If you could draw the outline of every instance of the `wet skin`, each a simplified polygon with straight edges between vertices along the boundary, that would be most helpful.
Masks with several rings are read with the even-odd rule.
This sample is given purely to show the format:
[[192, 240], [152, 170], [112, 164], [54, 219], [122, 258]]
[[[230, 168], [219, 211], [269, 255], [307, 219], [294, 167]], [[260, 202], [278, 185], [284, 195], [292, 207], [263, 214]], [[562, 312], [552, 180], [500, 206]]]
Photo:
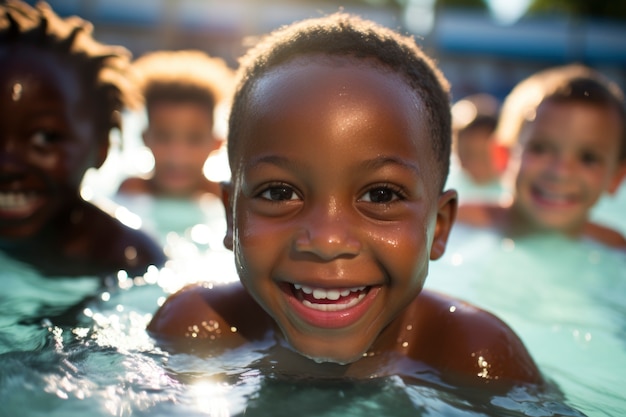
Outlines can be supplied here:
[[515, 195], [513, 201], [504, 205], [465, 204], [459, 208], [458, 221], [480, 227], [492, 227], [508, 236], [513, 237], [536, 233], [561, 233], [572, 238], [588, 238], [610, 247], [626, 250], [626, 238], [617, 231], [589, 221], [590, 211], [605, 192], [612, 193], [617, 190], [626, 173], [626, 163], [619, 161], [620, 143], [624, 125], [615, 109], [588, 103], [576, 102], [559, 103], [547, 101], [539, 106], [535, 119], [523, 128], [519, 138], [518, 155], [513, 156], [510, 173], [515, 179]]
[[79, 194], [80, 185], [87, 168], [100, 166], [106, 158], [109, 144], [107, 132], [95, 128], [93, 103], [86, 100], [75, 69], [51, 53], [43, 50], [17, 46], [0, 48], [0, 174], [0, 248], [11, 255], [34, 265], [46, 274], [59, 275], [90, 274], [146, 266], [146, 262], [160, 264], [164, 258], [160, 250], [146, 237], [124, 226], [98, 209], [82, 200]]
[[148, 110], [149, 126], [143, 135], [144, 143], [151, 151], [154, 157], [155, 164], [152, 177], [148, 180], [135, 179], [128, 181], [121, 186], [120, 191], [127, 193], [148, 193], [163, 196], [188, 198], [207, 192], [220, 195], [219, 184], [210, 181], [204, 176], [203, 167], [210, 154], [221, 146], [222, 141], [213, 136], [213, 108], [194, 102], [158, 101], [150, 105]]
[[81, 100], [81, 91], [73, 71], [65, 66], [55, 56], [44, 52], [30, 53], [23, 48], [1, 48], [0, 85], [1, 89], [0, 104], [3, 110], [0, 114], [1, 141], [0, 168], [0, 190], [5, 198], [0, 211], [0, 233], [3, 238], [14, 239], [26, 238], [34, 235], [62, 210], [68, 201], [76, 200], [81, 180], [87, 169], [103, 162], [102, 157], [106, 155], [107, 140], [99, 147], [95, 146], [96, 133], [93, 128], [91, 115]]
[[[325, 370], [329, 372], [362, 377], [386, 372], [382, 356], [408, 357], [470, 380], [541, 381], [539, 373], [520, 341], [505, 324], [489, 314], [440, 295], [422, 291], [429, 261], [442, 256], [457, 207], [455, 191], [440, 192], [440, 180], [423, 112], [423, 103], [400, 76], [349, 58], [329, 59], [318, 55], [294, 59], [269, 72], [258, 81], [251, 97], [246, 128], [235, 149], [233, 183], [223, 191], [229, 224], [225, 244], [233, 250], [241, 284], [210, 288], [201, 285], [189, 287], [170, 298], [154, 317], [148, 328], [155, 336], [165, 339], [200, 339], [206, 346], [237, 346], [272, 333], [301, 355], [280, 361], [284, 367]], [[483, 379], [478, 357], [485, 353], [493, 372]], [[209, 341], [216, 334], [205, 325], [211, 321], [224, 330], [214, 342]]]
[[558, 231], [573, 236], [581, 235], [591, 210], [604, 192], [614, 192], [618, 187], [621, 174], [618, 157], [621, 138], [624, 127], [616, 110], [611, 108], [578, 102], [560, 103], [547, 101], [538, 108], [535, 120], [524, 129], [519, 140], [523, 149], [517, 174], [514, 210], [523, 228], [534, 230], [547, 230]]
[[499, 173], [496, 167], [493, 155], [493, 140], [491, 130], [486, 128], [475, 128], [467, 131], [458, 133], [457, 150], [457, 155], [462, 168], [476, 184], [488, 184], [499, 179]]

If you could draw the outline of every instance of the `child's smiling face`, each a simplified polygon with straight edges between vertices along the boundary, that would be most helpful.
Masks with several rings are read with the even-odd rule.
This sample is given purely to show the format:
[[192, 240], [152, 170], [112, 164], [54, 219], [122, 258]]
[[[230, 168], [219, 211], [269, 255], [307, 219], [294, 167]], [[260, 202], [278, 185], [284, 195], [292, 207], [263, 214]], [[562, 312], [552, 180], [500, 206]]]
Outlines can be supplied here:
[[272, 70], [256, 82], [248, 107], [244, 133], [235, 149], [235, 165], [230, 200], [233, 218], [225, 244], [233, 248], [241, 281], [252, 295], [276, 321], [290, 344], [303, 355], [319, 360], [347, 363], [361, 358], [383, 329], [411, 303], [421, 290], [428, 271], [428, 261], [442, 255], [456, 209], [455, 192], [440, 193], [440, 177], [421, 101], [400, 75], [378, 68], [370, 61], [314, 55], [294, 59]]
[[22, 238], [31, 236], [42, 228], [68, 199], [77, 197], [82, 177], [88, 168], [103, 162], [108, 148], [108, 142], [104, 140], [98, 146], [91, 109], [86, 110], [84, 96], [88, 93], [82, 90], [75, 70], [51, 53], [26, 47], [0, 48], [0, 108], [0, 197], [0, 235], [11, 238]]
[[619, 163], [618, 159], [623, 123], [615, 109], [581, 102], [560, 102], [546, 101], [538, 107], [536, 118], [525, 127], [520, 138], [522, 150], [516, 182], [515, 208], [526, 218], [529, 227], [562, 232], [574, 235], [580, 232], [587, 220], [590, 211], [605, 191], [615, 191], [619, 183]]
[[185, 196], [193, 194], [202, 186], [202, 181], [206, 179], [203, 172], [204, 165], [211, 152], [217, 150], [221, 143], [213, 135], [213, 109], [205, 105], [191, 101], [187, 102], [161, 100], [152, 104], [149, 111], [150, 122], [148, 128], [144, 134], [144, 141], [153, 153], [155, 162], [154, 175], [154, 180], [160, 191], [173, 196]]

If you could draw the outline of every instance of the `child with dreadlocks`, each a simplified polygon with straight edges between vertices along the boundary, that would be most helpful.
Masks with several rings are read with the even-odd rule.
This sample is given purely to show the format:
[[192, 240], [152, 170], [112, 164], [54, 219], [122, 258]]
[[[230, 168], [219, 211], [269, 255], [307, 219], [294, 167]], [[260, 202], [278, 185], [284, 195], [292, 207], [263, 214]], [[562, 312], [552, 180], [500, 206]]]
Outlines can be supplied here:
[[130, 274], [142, 274], [149, 265], [163, 265], [165, 256], [159, 246], [144, 233], [130, 228], [83, 199], [80, 194], [81, 181], [88, 168], [101, 166], [108, 155], [110, 130], [120, 127], [120, 111], [131, 96], [123, 75], [129, 60], [127, 49], [101, 44], [92, 38], [90, 24], [76, 17], [61, 19], [46, 3], [40, 3], [34, 8], [20, 1], [8, 1], [0, 6], [0, 250], [14, 258], [32, 265], [43, 274], [49, 276], [108, 275], [124, 269]]
[[219, 183], [209, 180], [204, 174], [204, 167], [208, 157], [223, 146], [223, 141], [216, 133], [214, 127], [216, 109], [227, 96], [233, 80], [232, 71], [222, 59], [210, 56], [201, 51], [185, 50], [181, 51], [159, 51], [146, 54], [134, 62], [131, 69], [132, 81], [140, 90], [144, 99], [148, 125], [142, 136], [144, 143], [153, 153], [155, 167], [148, 178], [134, 177], [126, 179], [119, 188], [121, 194], [148, 194], [161, 197], [194, 198], [208, 193], [216, 196], [220, 195]]
[[372, 22], [341, 13], [308, 20], [279, 29], [249, 51], [242, 61], [229, 121], [228, 154], [233, 181], [222, 188], [228, 224], [224, 244], [233, 251], [240, 281], [230, 284], [193, 284], [172, 295], [154, 316], [148, 328], [154, 336], [178, 347], [213, 354], [221, 349], [254, 345], [253, 341], [268, 341], [267, 366], [274, 372], [337, 377], [368, 378], [378, 376], [438, 373], [443, 378], [473, 385], [497, 387], [542, 382], [542, 376], [520, 339], [505, 323], [489, 313], [444, 295], [422, 289], [431, 261], [442, 257], [457, 209], [457, 192], [443, 189], [448, 172], [451, 143], [451, 121], [447, 81], [412, 40]]

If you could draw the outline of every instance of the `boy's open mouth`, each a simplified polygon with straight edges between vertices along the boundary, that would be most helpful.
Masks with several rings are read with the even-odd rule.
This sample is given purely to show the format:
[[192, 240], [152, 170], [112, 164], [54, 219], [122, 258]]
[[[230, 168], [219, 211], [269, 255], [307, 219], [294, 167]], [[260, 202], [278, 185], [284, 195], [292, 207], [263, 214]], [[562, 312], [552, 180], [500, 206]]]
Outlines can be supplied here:
[[316, 288], [298, 284], [289, 284], [294, 295], [303, 305], [316, 310], [331, 312], [345, 310], [355, 306], [364, 298], [369, 291], [370, 287], [361, 286], [349, 288], [333, 289]]
[[15, 218], [26, 217], [36, 211], [42, 203], [41, 194], [34, 192], [23, 192], [5, 191], [0, 193], [0, 215], [6, 217], [11, 217]]
[[532, 192], [533, 198], [538, 202], [542, 204], [552, 205], [559, 206], [570, 205], [576, 203], [576, 198], [572, 195], [561, 193], [556, 193], [545, 190], [538, 187], [533, 187]]

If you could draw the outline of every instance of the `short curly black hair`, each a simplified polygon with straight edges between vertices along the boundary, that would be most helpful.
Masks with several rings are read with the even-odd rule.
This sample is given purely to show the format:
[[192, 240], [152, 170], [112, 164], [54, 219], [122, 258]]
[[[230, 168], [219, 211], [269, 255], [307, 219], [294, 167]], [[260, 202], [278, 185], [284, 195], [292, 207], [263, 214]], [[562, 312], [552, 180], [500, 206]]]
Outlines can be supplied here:
[[265, 37], [245, 54], [240, 60], [237, 86], [232, 105], [229, 122], [228, 149], [231, 170], [235, 173], [234, 152], [244, 129], [251, 92], [257, 80], [272, 69], [296, 57], [317, 54], [353, 57], [357, 59], [372, 60], [402, 76], [423, 103], [432, 139], [432, 146], [436, 156], [439, 169], [440, 189], [444, 186], [448, 174], [451, 148], [451, 121], [449, 84], [430, 57], [425, 54], [412, 38], [360, 17], [341, 12], [322, 17], [304, 20], [278, 29]]
[[511, 91], [504, 101], [496, 133], [498, 139], [504, 146], [512, 147], [517, 143], [520, 133], [529, 121], [534, 119], [537, 108], [546, 101], [562, 103], [580, 102], [592, 105], [615, 109], [618, 113], [622, 122], [622, 131], [619, 155], [620, 162], [626, 161], [626, 110], [624, 104], [624, 93], [616, 83], [597, 70], [581, 64], [567, 64], [569, 65], [551, 67], [535, 73], [518, 83]]
[[0, 4], [0, 45], [6, 46], [15, 45], [22, 45], [45, 49], [55, 54], [75, 68], [83, 90], [83, 96], [95, 104], [92, 112], [98, 139], [108, 140], [108, 133], [114, 128], [121, 128], [121, 111], [131, 103], [136, 102], [138, 96], [126, 78], [126, 72], [130, 63], [131, 54], [125, 47], [108, 45], [97, 42], [92, 36], [93, 24], [75, 16], [64, 18], [59, 17], [46, 2], [39, 2], [33, 7], [21, 1], [15, 0], [8, 0]]
[[131, 66], [131, 80], [142, 95], [145, 106], [149, 109], [155, 103], [163, 101], [186, 102], [195, 102], [205, 105], [208, 109], [213, 109], [221, 102], [229, 98], [232, 93], [232, 87], [234, 72], [223, 59], [211, 56], [202, 51], [196, 50], [184, 50], [168, 51], [164, 50], [150, 52], [138, 58]]

